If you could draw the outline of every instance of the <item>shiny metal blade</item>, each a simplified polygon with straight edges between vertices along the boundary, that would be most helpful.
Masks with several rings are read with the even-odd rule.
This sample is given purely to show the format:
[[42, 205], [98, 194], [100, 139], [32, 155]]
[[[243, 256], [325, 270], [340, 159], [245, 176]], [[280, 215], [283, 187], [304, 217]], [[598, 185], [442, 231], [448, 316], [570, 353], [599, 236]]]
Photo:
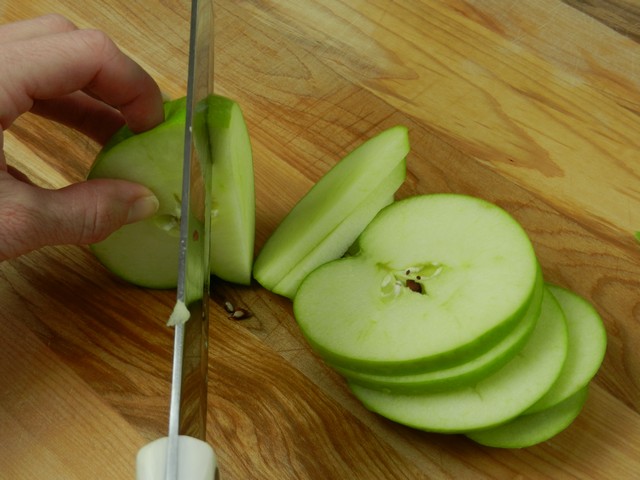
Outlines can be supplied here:
[[190, 36], [182, 194], [177, 302], [186, 306], [189, 312], [189, 321], [175, 325], [172, 385], [170, 405], [166, 479], [178, 479], [178, 435], [186, 435], [205, 440], [206, 434], [208, 343], [209, 263], [211, 192], [211, 158], [206, 123], [208, 102], [213, 89], [213, 0], [192, 0]]

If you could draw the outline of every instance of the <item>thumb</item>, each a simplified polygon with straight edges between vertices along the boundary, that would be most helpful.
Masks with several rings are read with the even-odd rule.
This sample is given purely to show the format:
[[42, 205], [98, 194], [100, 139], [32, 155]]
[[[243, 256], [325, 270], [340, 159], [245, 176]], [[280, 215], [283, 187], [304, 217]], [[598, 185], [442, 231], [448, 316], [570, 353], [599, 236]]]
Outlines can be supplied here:
[[122, 180], [102, 179], [90, 180], [68, 186], [59, 190], [49, 190], [21, 182], [6, 172], [0, 172], [0, 261], [9, 258], [14, 257], [46, 245], [73, 244], [86, 244], [100, 241], [125, 224], [141, 220], [154, 214], [158, 208], [158, 199], [144, 186]]

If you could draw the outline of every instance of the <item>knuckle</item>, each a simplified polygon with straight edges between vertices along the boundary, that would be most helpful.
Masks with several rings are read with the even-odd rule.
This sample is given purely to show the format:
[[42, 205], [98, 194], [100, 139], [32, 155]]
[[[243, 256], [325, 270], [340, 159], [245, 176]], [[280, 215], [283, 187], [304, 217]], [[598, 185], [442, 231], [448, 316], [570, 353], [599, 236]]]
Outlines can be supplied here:
[[118, 48], [108, 35], [104, 31], [96, 29], [85, 29], [83, 30], [78, 30], [76, 33], [86, 45], [88, 49], [96, 55], [96, 58], [100, 59], [109, 58], [115, 55], [119, 52]]
[[23, 254], [38, 246], [37, 242], [38, 236], [33, 234], [37, 229], [40, 223], [34, 212], [17, 203], [7, 202], [0, 208], [0, 221], [2, 225], [2, 229], [0, 229], [0, 261]]
[[110, 206], [99, 196], [95, 195], [92, 201], [80, 207], [84, 211], [75, 218], [82, 218], [82, 223], [80, 227], [77, 231], [78, 236], [74, 243], [81, 244], [87, 244], [99, 242], [111, 234], [114, 229], [114, 226], [123, 223]]
[[74, 23], [70, 21], [67, 17], [57, 13], [52, 13], [41, 16], [39, 20], [47, 31], [58, 32], [65, 32], [70, 31], [78, 29], [77, 28]]

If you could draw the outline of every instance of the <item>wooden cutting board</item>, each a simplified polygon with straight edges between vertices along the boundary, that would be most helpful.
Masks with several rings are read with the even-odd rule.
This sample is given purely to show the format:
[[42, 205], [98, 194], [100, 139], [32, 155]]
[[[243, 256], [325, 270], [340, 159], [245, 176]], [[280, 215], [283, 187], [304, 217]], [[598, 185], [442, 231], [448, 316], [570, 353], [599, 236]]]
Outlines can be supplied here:
[[[520, 221], [531, 236], [547, 279], [576, 291], [594, 303], [606, 322], [609, 349], [582, 414], [570, 428], [547, 443], [523, 450], [483, 449], [462, 437], [430, 434], [399, 426], [368, 412], [348, 392], [343, 381], [312, 353], [295, 325], [289, 301], [259, 288], [215, 283], [212, 299], [208, 437], [219, 455], [223, 479], [634, 478], [640, 470], [640, 246], [632, 235], [640, 225], [640, 4], [629, 1], [556, 1], [516, 2], [504, 0], [360, 1], [321, 0], [243, 2], [216, 0], [216, 90], [241, 103], [250, 129], [254, 152], [257, 198], [257, 249], [298, 199], [343, 155], [372, 135], [397, 123], [409, 126], [412, 148], [408, 161], [409, 176], [397, 197], [450, 190], [479, 196], [502, 205]], [[174, 291], [149, 291], [128, 285], [104, 271], [84, 246], [49, 247], [0, 264], [0, 479], [132, 478], [136, 449], [166, 432], [172, 336], [164, 324], [175, 300]], [[51, 12], [62, 13], [80, 26], [106, 30], [121, 47], [152, 73], [168, 96], [185, 94], [189, 3], [163, 0], [127, 1], [69, 0], [1, 0], [0, 21], [7, 22]], [[5, 134], [6, 159], [44, 187], [57, 188], [83, 179], [99, 147], [75, 132], [25, 114]], [[224, 301], [249, 310], [249, 319], [229, 320]]]

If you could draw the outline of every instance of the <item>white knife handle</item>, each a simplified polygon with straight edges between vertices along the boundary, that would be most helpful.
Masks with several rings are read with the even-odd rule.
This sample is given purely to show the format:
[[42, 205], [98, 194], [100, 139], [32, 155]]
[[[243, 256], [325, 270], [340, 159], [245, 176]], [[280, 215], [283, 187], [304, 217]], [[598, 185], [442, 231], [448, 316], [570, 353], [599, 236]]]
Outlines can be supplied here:
[[[190, 436], [180, 436], [178, 442], [178, 480], [212, 480], [216, 479], [217, 464], [214, 452], [208, 443]], [[136, 460], [136, 480], [165, 480], [165, 475], [167, 456], [168, 437], [162, 437], [146, 445], [139, 450]]]

